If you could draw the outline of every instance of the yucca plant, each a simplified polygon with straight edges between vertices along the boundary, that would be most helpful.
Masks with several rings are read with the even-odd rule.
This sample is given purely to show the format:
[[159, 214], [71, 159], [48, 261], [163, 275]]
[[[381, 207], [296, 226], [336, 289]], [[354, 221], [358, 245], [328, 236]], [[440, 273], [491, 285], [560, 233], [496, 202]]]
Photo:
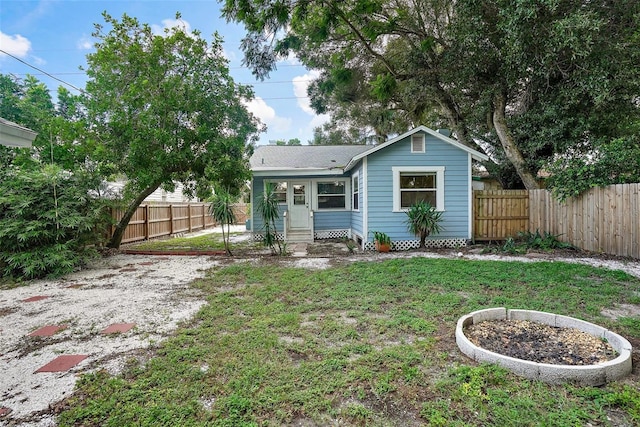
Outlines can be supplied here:
[[[222, 189], [217, 189], [212, 199], [209, 209], [209, 213], [217, 223], [221, 224], [224, 247], [227, 255], [232, 256], [232, 253], [230, 247], [230, 226], [236, 222], [236, 218], [233, 209], [233, 204], [237, 201], [237, 197], [233, 197], [228, 190]], [[225, 225], [227, 227], [227, 231], [225, 234]]]
[[407, 217], [406, 221], [409, 231], [420, 238], [419, 248], [425, 248], [426, 237], [441, 232], [443, 228], [440, 223], [442, 220], [442, 212], [435, 209], [430, 203], [423, 201], [419, 201], [411, 206], [406, 212]]
[[267, 183], [263, 194], [261, 198], [259, 198], [256, 207], [263, 220], [263, 227], [264, 231], [263, 244], [271, 248], [271, 250], [279, 255], [283, 255], [283, 248], [278, 238], [277, 239], [276, 221], [279, 217], [278, 200], [275, 191], [275, 185], [271, 183]]

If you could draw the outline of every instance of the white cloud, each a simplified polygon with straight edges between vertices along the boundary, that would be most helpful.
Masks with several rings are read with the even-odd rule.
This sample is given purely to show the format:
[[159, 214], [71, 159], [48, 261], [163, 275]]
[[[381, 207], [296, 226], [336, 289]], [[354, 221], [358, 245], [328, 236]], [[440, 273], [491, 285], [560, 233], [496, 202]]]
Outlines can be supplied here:
[[298, 65], [302, 65], [302, 64], [297, 56], [292, 52], [288, 53], [290, 54], [281, 62], [284, 62], [289, 65], [297, 66]]
[[93, 45], [90, 38], [84, 35], [77, 41], [76, 45], [79, 50], [89, 50], [93, 48]]
[[[0, 45], [4, 51], [17, 57], [24, 58], [26, 57], [31, 49], [31, 42], [26, 38], [18, 34], [12, 36], [0, 32]], [[4, 56], [4, 54], [0, 53], [0, 56]]]
[[231, 62], [237, 59], [237, 55], [235, 51], [230, 51], [226, 49], [223, 48], [222, 53], [223, 57], [229, 61]]
[[309, 126], [311, 130], [316, 127], [322, 126], [322, 125], [330, 120], [330, 115], [328, 114], [320, 114], [322, 115], [318, 115], [314, 116], [309, 125]]
[[301, 76], [293, 77], [293, 87], [294, 93], [297, 98], [297, 104], [304, 112], [312, 117], [308, 124], [299, 130], [302, 137], [308, 140], [312, 137], [314, 128], [319, 127], [330, 120], [330, 114], [322, 114], [318, 115], [312, 108], [310, 104], [310, 100], [307, 96], [307, 89], [312, 81], [319, 77], [320, 73], [315, 70], [313, 70]]
[[277, 132], [288, 132], [292, 125], [292, 119], [278, 116], [273, 108], [268, 105], [262, 98], [257, 97], [246, 103], [247, 109], [268, 126], [270, 130]]
[[311, 107], [309, 98], [307, 96], [307, 89], [311, 82], [320, 76], [318, 71], [313, 70], [301, 76], [297, 76], [292, 79], [294, 95], [297, 97], [297, 102], [299, 107], [306, 113], [310, 115], [314, 115], [316, 114]]
[[151, 28], [154, 34], [162, 36], [165, 34], [164, 29], [181, 28], [187, 34], [191, 34], [191, 26], [188, 21], [180, 19], [165, 19], [160, 22], [162, 22], [162, 26], [155, 24], [151, 25]]

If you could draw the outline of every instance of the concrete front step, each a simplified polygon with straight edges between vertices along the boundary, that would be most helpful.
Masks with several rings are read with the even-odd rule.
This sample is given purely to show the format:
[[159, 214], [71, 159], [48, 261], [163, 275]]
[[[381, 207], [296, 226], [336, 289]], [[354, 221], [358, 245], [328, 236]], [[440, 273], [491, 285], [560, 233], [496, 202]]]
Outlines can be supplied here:
[[286, 241], [290, 243], [311, 243], [314, 241], [313, 236], [310, 231], [305, 231], [301, 232], [297, 231], [288, 231], [287, 234]]

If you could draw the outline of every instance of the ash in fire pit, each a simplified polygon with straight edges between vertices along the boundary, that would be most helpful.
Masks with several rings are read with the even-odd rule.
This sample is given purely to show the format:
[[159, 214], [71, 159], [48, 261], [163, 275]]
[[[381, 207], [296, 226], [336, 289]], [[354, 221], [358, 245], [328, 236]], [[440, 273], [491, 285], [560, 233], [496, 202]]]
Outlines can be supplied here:
[[615, 359], [618, 355], [614, 348], [604, 340], [573, 328], [564, 328], [523, 320], [490, 320], [467, 326], [465, 330], [466, 337], [476, 345], [496, 353], [524, 360], [540, 363], [567, 365], [593, 365]]

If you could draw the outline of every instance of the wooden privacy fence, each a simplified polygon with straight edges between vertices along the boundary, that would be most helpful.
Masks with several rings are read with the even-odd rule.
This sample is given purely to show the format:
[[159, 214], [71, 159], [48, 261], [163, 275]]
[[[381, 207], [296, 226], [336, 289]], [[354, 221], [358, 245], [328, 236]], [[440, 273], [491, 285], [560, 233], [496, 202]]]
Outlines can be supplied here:
[[[131, 219], [123, 236], [122, 243], [127, 243], [188, 232], [214, 227], [216, 223], [208, 212], [209, 204], [201, 203], [191, 204], [172, 204], [168, 205], [156, 204], [148, 204], [140, 205]], [[246, 220], [246, 205], [239, 204], [234, 206], [237, 222], [243, 224]], [[117, 209], [112, 209], [111, 214], [115, 222], [119, 221], [123, 215], [123, 210]], [[111, 234], [115, 231], [112, 227]]]
[[640, 183], [635, 184], [621, 184], [604, 187], [594, 188], [577, 197], [560, 202], [547, 190], [502, 190], [474, 191], [473, 204], [474, 239], [478, 241], [503, 240], [509, 237], [515, 237], [519, 231], [534, 231], [547, 232], [557, 236], [559, 240], [564, 241], [585, 250], [635, 258], [640, 258]]
[[629, 257], [640, 258], [640, 184], [621, 184], [591, 189], [578, 197], [569, 199], [562, 203], [558, 201], [546, 190], [534, 190], [529, 192], [531, 206], [529, 228], [533, 230], [537, 229], [559, 235], [559, 239], [585, 250]]
[[473, 211], [474, 241], [485, 241], [504, 240], [509, 237], [515, 236], [520, 231], [528, 231], [529, 223], [529, 196], [527, 190], [485, 190], [473, 192]]

